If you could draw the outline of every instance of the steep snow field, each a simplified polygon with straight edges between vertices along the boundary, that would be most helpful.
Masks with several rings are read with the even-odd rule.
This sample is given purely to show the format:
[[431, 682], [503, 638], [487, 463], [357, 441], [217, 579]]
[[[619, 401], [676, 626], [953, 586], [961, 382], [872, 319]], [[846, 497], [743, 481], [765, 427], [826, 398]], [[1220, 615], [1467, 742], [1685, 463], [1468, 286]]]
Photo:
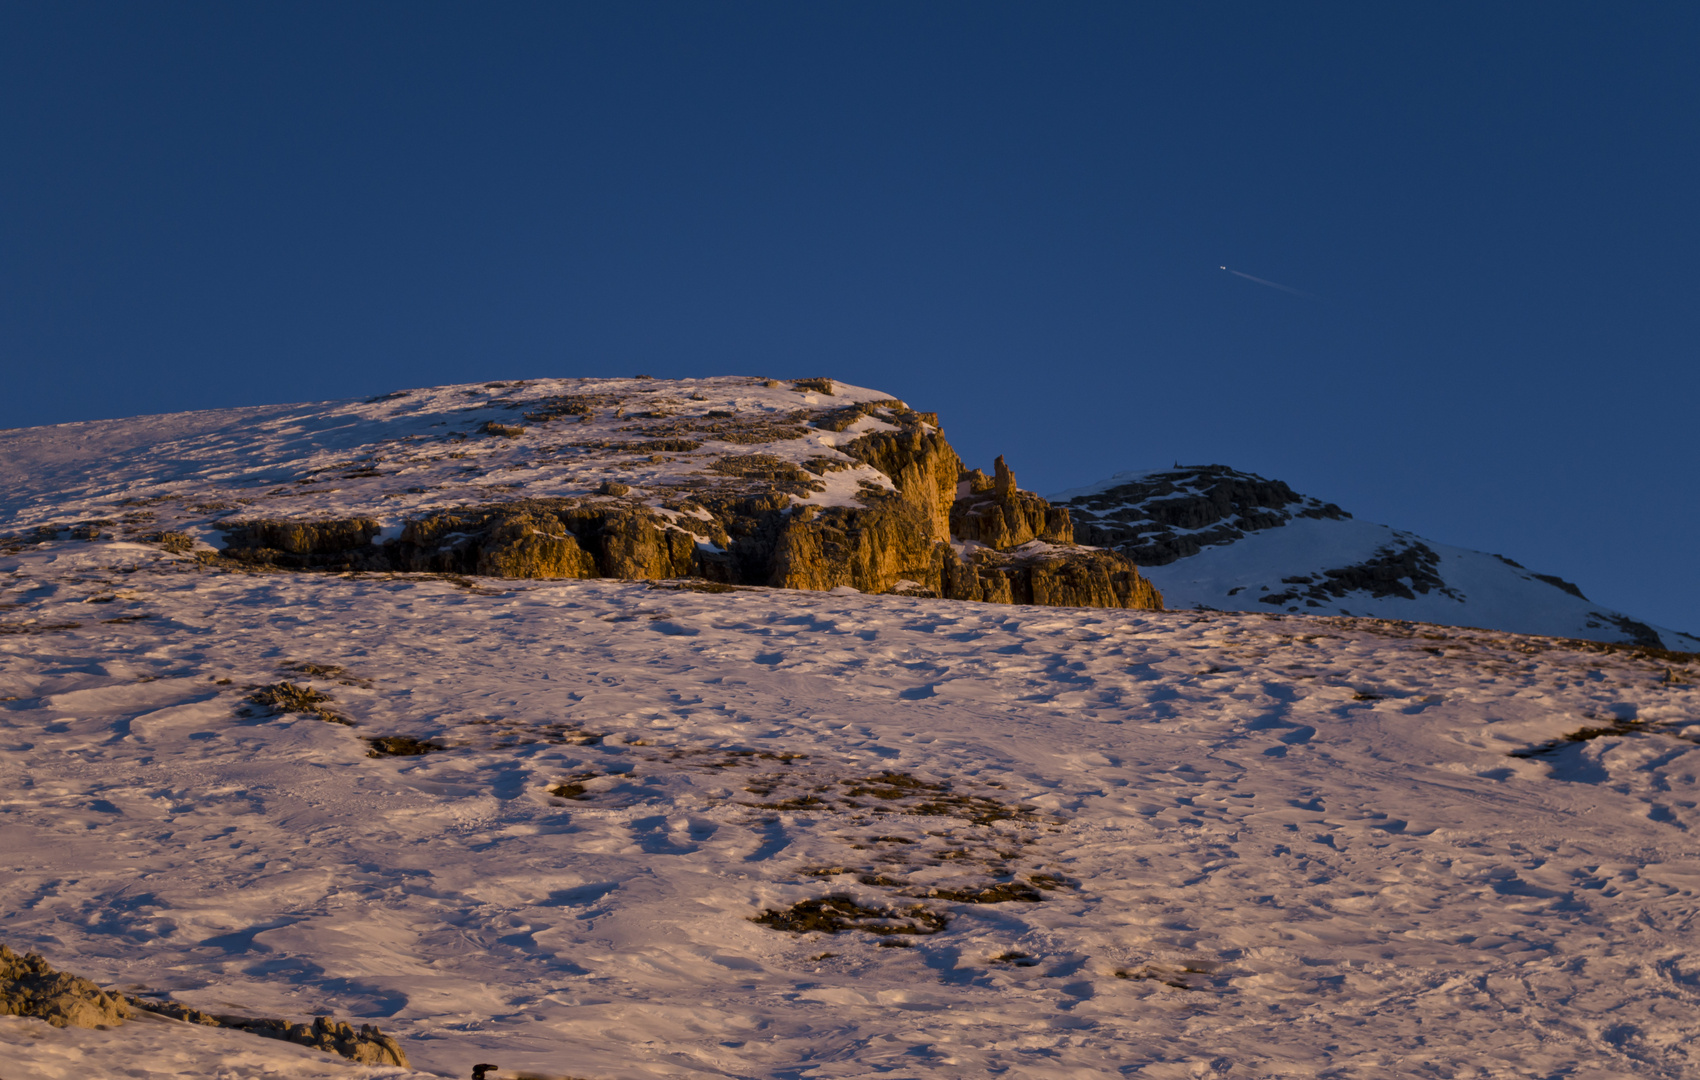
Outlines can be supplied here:
[[1648, 624], [1587, 599], [1574, 584], [1529, 569], [1508, 558], [1429, 541], [1409, 532], [1352, 518], [1338, 507], [1294, 493], [1285, 484], [1218, 466], [1122, 472], [1099, 482], [1048, 496], [1053, 503], [1070, 507], [1083, 542], [1111, 544], [1134, 559], [1163, 594], [1167, 607], [1344, 614], [1488, 628], [1524, 633], [1630, 643], [1683, 651], [1700, 650], [1700, 636]]
[[[5, 941], [86, 976], [208, 1008], [296, 1018], [327, 1011], [395, 1033], [423, 1073], [467, 1077], [474, 1063], [586, 1078], [729, 1077], [1670, 1077], [1700, 1073], [1700, 868], [1691, 831], [1700, 827], [1700, 669], [1692, 659], [1491, 632], [1308, 614], [1068, 610], [752, 589], [710, 594], [637, 583], [228, 573], [141, 545], [54, 540], [0, 557], [0, 918]], [[280, 1044], [154, 1020], [96, 1033], [0, 1022], [0, 1077], [395, 1076]], [[257, 688], [286, 680], [329, 696], [314, 706], [353, 725], [244, 702]], [[402, 735], [448, 748], [422, 756], [368, 757], [368, 740]], [[797, 933], [811, 912], [893, 932]]]

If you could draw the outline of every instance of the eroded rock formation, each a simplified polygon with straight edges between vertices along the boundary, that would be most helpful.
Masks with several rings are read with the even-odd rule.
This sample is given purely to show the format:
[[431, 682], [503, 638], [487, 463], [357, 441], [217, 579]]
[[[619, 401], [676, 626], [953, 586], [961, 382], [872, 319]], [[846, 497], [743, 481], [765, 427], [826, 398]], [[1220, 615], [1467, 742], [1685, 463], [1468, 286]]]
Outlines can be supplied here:
[[817, 590], [841, 588], [989, 602], [1073, 606], [1161, 608], [1161, 598], [1126, 555], [1077, 545], [1069, 512], [1020, 487], [1001, 456], [991, 476], [965, 467], [931, 415], [889, 398], [844, 399], [828, 379], [791, 383], [807, 407], [747, 414], [688, 402], [650, 396], [639, 411], [628, 396], [610, 392], [557, 395], [515, 403], [531, 426], [513, 440], [537, 438], [557, 425], [596, 426], [611, 409], [618, 438], [573, 434], [570, 442], [537, 448], [539, 455], [567, 450], [629, 476], [632, 458], [676, 468], [666, 478], [639, 484], [603, 477], [584, 495], [537, 497], [519, 483], [509, 498], [429, 510], [388, 529], [373, 515], [314, 520], [235, 518], [223, 522], [225, 560], [290, 569], [433, 572], [515, 578], [698, 578], [721, 583]]
[[108, 993], [88, 979], [53, 969], [38, 953], [18, 954], [0, 944], [0, 1015], [14, 1015], [41, 1019], [56, 1027], [102, 1028], [122, 1024], [130, 1015], [130, 1008], [122, 995]]

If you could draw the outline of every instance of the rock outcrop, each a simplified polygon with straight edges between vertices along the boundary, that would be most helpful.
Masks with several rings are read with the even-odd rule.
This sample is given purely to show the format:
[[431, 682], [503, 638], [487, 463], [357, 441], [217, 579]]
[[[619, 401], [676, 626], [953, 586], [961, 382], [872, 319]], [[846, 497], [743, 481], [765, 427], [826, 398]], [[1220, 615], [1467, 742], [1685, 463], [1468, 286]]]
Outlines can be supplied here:
[[1046, 606], [1097, 607], [1162, 610], [1162, 596], [1125, 556], [1100, 549], [1035, 542], [1007, 552], [987, 548], [971, 549], [965, 557], [954, 552], [947, 562], [943, 595], [954, 599]]
[[0, 944], [0, 1015], [14, 1015], [41, 1019], [56, 1027], [104, 1028], [121, 1024], [130, 1016], [130, 1007], [122, 995], [110, 994], [88, 979], [53, 969], [38, 953], [18, 954]]
[[[672, 384], [647, 379], [622, 392], [599, 388], [513, 400], [530, 426], [499, 433], [520, 452], [531, 451], [505, 468], [529, 471], [542, 459], [567, 454], [597, 475], [583, 494], [542, 496], [520, 481], [506, 497], [429, 509], [387, 528], [372, 514], [310, 520], [233, 516], [222, 522], [225, 560], [284, 569], [427, 572], [514, 578], [702, 579], [716, 583], [816, 590], [839, 588], [991, 602], [1066, 606], [1161, 607], [1161, 599], [1127, 556], [1077, 545], [1069, 511], [1021, 489], [1001, 456], [991, 476], [965, 468], [931, 414], [822, 378], [783, 384], [746, 380], [782, 403], [762, 410], [717, 407], [710, 395], [666, 396]], [[530, 445], [556, 430], [573, 432], [566, 441]], [[381, 469], [375, 464], [338, 477], [359, 479]], [[655, 467], [653, 480], [637, 475], [633, 462]]]
[[1408, 600], [1433, 591], [1460, 601], [1464, 598], [1443, 580], [1438, 571], [1440, 558], [1432, 548], [1408, 535], [1396, 534], [1396, 542], [1379, 549], [1372, 557], [1351, 565], [1325, 569], [1317, 573], [1282, 577], [1281, 582], [1290, 588], [1258, 596], [1259, 603], [1283, 606], [1302, 599], [1308, 607], [1317, 607], [1353, 594], [1376, 598], [1395, 596]]
[[154, 1000], [105, 991], [90, 980], [52, 968], [39, 953], [19, 954], [0, 944], [0, 1014], [39, 1018], [56, 1027], [105, 1028], [120, 1025], [139, 1009], [190, 1023], [241, 1030], [330, 1052], [360, 1064], [408, 1066], [408, 1059], [399, 1042], [372, 1025], [362, 1025], [357, 1029], [332, 1017], [318, 1016], [310, 1025], [283, 1020], [207, 1013], [174, 1002]]
[[1198, 553], [1205, 547], [1233, 542], [1252, 532], [1282, 526], [1295, 517], [1338, 519], [1351, 517], [1338, 506], [1296, 493], [1288, 484], [1215, 464], [1139, 474], [1124, 474], [1063, 500], [1075, 521], [1077, 536], [1082, 542], [1117, 550], [1144, 566], [1161, 566]]
[[213, 1014], [174, 1002], [133, 997], [128, 1000], [137, 1008], [188, 1023], [243, 1031], [263, 1037], [292, 1043], [336, 1054], [358, 1064], [409, 1067], [408, 1058], [398, 1041], [375, 1026], [362, 1024], [358, 1028], [329, 1016], [317, 1016], [310, 1025], [274, 1018], [260, 1018], [223, 1014]]
[[994, 460], [995, 475], [989, 478], [979, 469], [965, 472], [957, 486], [957, 496], [950, 510], [950, 532], [955, 539], [974, 542], [998, 549], [1009, 549], [1037, 540], [1069, 545], [1076, 540], [1069, 509], [1052, 506], [1039, 495], [1019, 490], [1003, 456]]

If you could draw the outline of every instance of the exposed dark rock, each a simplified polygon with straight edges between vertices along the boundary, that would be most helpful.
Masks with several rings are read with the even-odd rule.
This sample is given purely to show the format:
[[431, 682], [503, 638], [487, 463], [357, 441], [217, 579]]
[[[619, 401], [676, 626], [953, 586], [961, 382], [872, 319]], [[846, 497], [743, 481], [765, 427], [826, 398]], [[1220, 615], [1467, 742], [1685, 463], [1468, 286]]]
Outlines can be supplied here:
[[290, 569], [340, 569], [355, 563], [373, 547], [371, 541], [381, 530], [377, 521], [365, 517], [313, 521], [267, 520], [236, 521], [223, 526], [227, 545], [224, 556], [246, 562], [274, 565]]
[[1662, 650], [1664, 645], [1663, 639], [1656, 630], [1646, 624], [1622, 615], [1590, 612], [1591, 616], [1612, 625], [1625, 634], [1634, 645], [1649, 649]]
[[323, 721], [348, 726], [355, 726], [352, 721], [324, 707], [324, 703], [333, 700], [331, 695], [308, 687], [299, 686], [286, 681], [257, 688], [246, 700], [251, 703], [271, 710], [276, 713], [302, 713], [316, 716]]
[[[656, 442], [663, 443], [670, 437], [701, 435], [719, 442], [743, 445], [755, 445], [799, 439], [808, 436], [810, 414], [805, 411], [778, 417], [741, 417], [731, 413], [695, 418], [665, 418], [653, 417], [644, 423], [631, 425], [620, 430], [658, 437]], [[695, 440], [686, 439], [692, 449], [701, 444]]]
[[950, 509], [950, 532], [956, 539], [975, 542], [999, 549], [1016, 547], [1034, 540], [1063, 544], [1074, 543], [1075, 537], [1069, 509], [1052, 506], [1040, 496], [1019, 490], [1002, 456], [995, 461], [996, 476], [988, 484], [980, 470], [964, 473], [958, 483], [959, 496]]
[[842, 432], [863, 418], [881, 411], [890, 411], [907, 412], [907, 406], [894, 399], [881, 399], [873, 401], [853, 403], [826, 411], [815, 418], [812, 426], [834, 432]]
[[1162, 610], [1162, 598], [1153, 585], [1139, 573], [1132, 561], [1118, 553], [1095, 548], [1041, 544], [1011, 553], [977, 548], [964, 557], [952, 550], [947, 558], [942, 595], [955, 599], [1050, 606], [1112, 607]]
[[977, 888], [953, 889], [929, 889], [926, 897], [957, 902], [979, 904], [992, 904], [1009, 902], [1038, 903], [1045, 899], [1040, 891], [1027, 884], [1018, 882], [1003, 882]]
[[53, 969], [38, 953], [20, 955], [0, 944], [0, 1014], [39, 1018], [56, 1027], [102, 1028], [119, 1025], [131, 1015], [128, 1003], [121, 994], [110, 994], [88, 979]]
[[858, 930], [877, 935], [930, 935], [946, 928], [949, 916], [918, 904], [901, 910], [862, 905], [849, 896], [835, 895], [818, 899], [801, 901], [784, 910], [767, 910], [749, 920], [774, 929], [800, 934], [812, 932], [835, 934], [842, 930]]
[[600, 409], [612, 409], [618, 407], [621, 399], [615, 394], [582, 394], [578, 395], [562, 395], [528, 403], [531, 407], [524, 414], [524, 419], [531, 423], [543, 423], [568, 417], [583, 419], [593, 415]]
[[188, 1023], [232, 1029], [333, 1053], [359, 1064], [409, 1067], [408, 1059], [399, 1042], [375, 1026], [362, 1024], [357, 1030], [347, 1023], [325, 1016], [316, 1017], [311, 1025], [274, 1018], [260, 1018], [223, 1014], [212, 1014], [173, 1002], [134, 997], [127, 1000], [138, 1008]]
[[0, 622], [0, 635], [25, 635], [64, 631], [79, 628], [81, 624], [76, 622], [41, 623], [24, 622]]
[[1578, 586], [1557, 576], [1537, 573], [1530, 573], [1531, 577], [1556, 587], [1580, 599], [1587, 599], [1583, 594]]
[[171, 530], [146, 534], [141, 539], [147, 542], [154, 543], [166, 551], [177, 554], [187, 553], [194, 548], [193, 538], [182, 532]]
[[1260, 602], [1280, 607], [1302, 599], [1310, 606], [1317, 606], [1359, 591], [1375, 598], [1397, 596], [1408, 600], [1435, 590], [1454, 599], [1462, 599], [1438, 574], [1439, 556], [1428, 546], [1404, 534], [1398, 534], [1398, 544], [1379, 549], [1373, 558], [1357, 564], [1323, 571], [1318, 575], [1283, 578], [1283, 583], [1300, 587], [1260, 596]]
[[1071, 499], [1063, 504], [1072, 514], [1076, 539], [1083, 543], [1113, 548], [1141, 565], [1160, 566], [1197, 553], [1205, 547], [1240, 540], [1247, 532], [1281, 526], [1296, 517], [1340, 519], [1351, 516], [1335, 505], [1297, 494], [1286, 484], [1217, 464], [1145, 474], [1100, 492]]
[[371, 748], [367, 757], [406, 756], [419, 756], [448, 749], [442, 745], [404, 736], [392, 736], [366, 739]]

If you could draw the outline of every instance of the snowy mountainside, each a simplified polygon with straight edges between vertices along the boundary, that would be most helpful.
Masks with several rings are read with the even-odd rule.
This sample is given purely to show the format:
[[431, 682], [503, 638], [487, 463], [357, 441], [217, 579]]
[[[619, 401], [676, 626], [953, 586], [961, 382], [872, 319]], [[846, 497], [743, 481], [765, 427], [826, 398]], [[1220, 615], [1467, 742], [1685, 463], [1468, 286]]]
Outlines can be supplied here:
[[1700, 637], [1651, 625], [1588, 600], [1576, 586], [1557, 577], [1530, 571], [1511, 559], [1425, 540], [1407, 531], [1357, 520], [1337, 506], [1296, 493], [1287, 484], [1218, 465], [1120, 473], [1097, 483], [1052, 495], [1051, 501], [1070, 510], [1080, 542], [1113, 548], [1135, 560], [1172, 607], [1358, 615], [1490, 628], [1513, 632], [1636, 644], [1680, 651], [1700, 650]]
[[[148, 1013], [104, 1031], [0, 1015], [0, 1075], [7, 1080], [469, 1076], [633, 1080], [691, 1075], [759, 1080], [1345, 1076], [1665, 1077], [1700, 1074], [1700, 862], [1690, 838], [1700, 826], [1700, 654], [1384, 619], [1331, 614], [1332, 586], [1364, 582], [1399, 601], [1487, 602], [1493, 582], [1453, 571], [1442, 548], [1349, 531], [1288, 598], [1250, 613], [1139, 607], [1102, 588], [1089, 608], [1037, 585], [1115, 569], [1128, 558], [1077, 545], [1068, 513], [1019, 488], [1001, 458], [992, 476], [962, 468], [930, 415], [856, 387], [740, 380], [547, 380], [415, 391], [371, 400], [0, 431], [0, 942], [164, 1008], [297, 1023], [328, 1014], [399, 1038], [411, 1067], [355, 1065], [315, 1049]], [[1221, 496], [1227, 511], [1082, 503], [1079, 526], [1196, 549], [1159, 573], [1281, 538], [1315, 554], [1303, 529], [1376, 529], [1273, 482], [1240, 476], [1231, 491], [1172, 478], [1169, 497]], [[818, 573], [802, 589], [751, 584], [728, 553], [753, 550], [786, 567], [848, 565], [853, 525], [869, 535], [860, 593]], [[760, 525], [719, 542], [709, 523]]]
[[1700, 958], [1689, 928], [1700, 913], [1697, 659], [1604, 645], [1356, 618], [968, 604], [933, 599], [639, 582], [244, 572], [142, 544], [51, 539], [0, 558], [0, 933], [68, 970], [197, 1008], [303, 1018], [325, 1010], [400, 1037], [417, 1073], [356, 1066], [226, 1031], [136, 1022], [98, 1033], [0, 1017], [6, 1079], [468, 1075], [476, 1062], [500, 1064], [498, 1076], [850, 1078], [870, 1077], [1681, 1076], [1700, 1070]]

